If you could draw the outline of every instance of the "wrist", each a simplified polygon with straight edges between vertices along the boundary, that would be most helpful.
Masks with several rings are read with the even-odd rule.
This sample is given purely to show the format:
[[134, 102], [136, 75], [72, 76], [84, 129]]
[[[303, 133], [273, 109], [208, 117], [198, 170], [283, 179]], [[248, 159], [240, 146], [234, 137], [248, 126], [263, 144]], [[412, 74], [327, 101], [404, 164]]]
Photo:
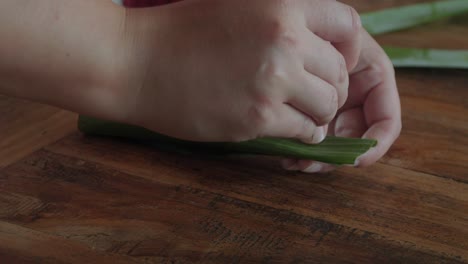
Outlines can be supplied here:
[[90, 40], [95, 42], [94, 49], [88, 50], [87, 56], [92, 56], [99, 57], [94, 66], [88, 70], [89, 75], [88, 89], [85, 89], [85, 101], [90, 107], [80, 113], [115, 121], [124, 121], [126, 107], [124, 106], [127, 90], [125, 79], [126, 64], [125, 57], [124, 41], [125, 37], [124, 27], [126, 12], [124, 8], [114, 4], [107, 10], [108, 14], [99, 25], [100, 27], [97, 31], [102, 32], [99, 36], [100, 40]]
[[[120, 23], [120, 31], [110, 45], [112, 51], [102, 70], [105, 77], [106, 87], [110, 88], [109, 92], [113, 94], [112, 99], [111, 115], [110, 119], [117, 121], [139, 125], [143, 125], [144, 113], [140, 104], [142, 100], [141, 97], [144, 89], [151, 89], [154, 93], [160, 85], [157, 76], [159, 76], [157, 68], [163, 64], [163, 59], [157, 54], [163, 52], [161, 45], [169, 40], [162, 39], [165, 17], [164, 12], [159, 11], [160, 8], [130, 9], [121, 8], [124, 10]], [[150, 112], [155, 109], [149, 109]]]
[[115, 76], [118, 72], [119, 58], [117, 53], [119, 49], [118, 41], [121, 37], [122, 23], [125, 18], [125, 10], [109, 1], [70, 1], [50, 0], [43, 3], [37, 3], [33, 1], [26, 5], [17, 1], [3, 1], [0, 5], [0, 22], [4, 22], [0, 28], [0, 36], [8, 40], [0, 43], [0, 78], [2, 82], [0, 93], [15, 97], [19, 97], [53, 105], [80, 113], [108, 119], [116, 119], [119, 115], [118, 99], [120, 95], [119, 86], [115, 84]]

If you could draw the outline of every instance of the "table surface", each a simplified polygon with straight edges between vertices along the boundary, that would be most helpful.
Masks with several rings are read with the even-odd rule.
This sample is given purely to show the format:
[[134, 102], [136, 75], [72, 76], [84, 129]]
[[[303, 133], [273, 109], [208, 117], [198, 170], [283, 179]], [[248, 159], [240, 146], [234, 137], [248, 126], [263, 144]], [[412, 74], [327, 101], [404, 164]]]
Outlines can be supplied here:
[[[250, 262], [327, 263], [344, 262], [367, 263], [468, 263], [468, 72], [461, 70], [426, 70], [406, 69], [396, 71], [402, 100], [404, 128], [401, 137], [386, 157], [377, 164], [367, 169], [344, 168], [330, 174], [317, 176], [282, 171], [273, 160], [245, 158], [211, 158], [170, 154], [146, 146], [99, 137], [85, 137], [77, 132], [75, 114], [47, 106], [0, 96], [0, 263], [30, 262], [129, 263], [245, 263]], [[380, 43], [413, 47], [468, 48], [468, 25], [452, 21], [378, 37]], [[352, 3], [361, 11], [422, 1], [384, 1], [356, 0]]]

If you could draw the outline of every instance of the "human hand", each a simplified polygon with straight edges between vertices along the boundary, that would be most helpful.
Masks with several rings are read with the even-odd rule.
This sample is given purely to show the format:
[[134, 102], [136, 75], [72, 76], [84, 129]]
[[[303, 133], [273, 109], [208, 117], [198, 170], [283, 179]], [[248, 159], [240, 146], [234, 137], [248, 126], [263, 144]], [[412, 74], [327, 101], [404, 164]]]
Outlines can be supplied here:
[[[361, 55], [358, 65], [350, 74], [349, 98], [343, 107], [339, 110], [337, 116], [330, 124], [327, 132], [331, 135], [345, 137], [366, 138], [375, 139], [379, 141], [378, 145], [367, 153], [360, 157], [355, 165], [359, 167], [369, 166], [379, 160], [389, 149], [399, 135], [402, 127], [400, 102], [395, 78], [393, 65], [386, 54], [374, 39], [367, 32], [363, 32], [363, 38]], [[333, 171], [334, 166], [312, 161], [284, 160], [282, 165], [285, 169], [302, 171], [312, 173]]]
[[320, 142], [325, 136], [325, 131], [316, 127], [328, 124], [335, 116], [338, 109], [345, 103], [348, 92], [348, 71], [356, 66], [361, 48], [360, 19], [355, 9], [336, 1], [275, 0], [241, 1], [219, 0], [192, 0], [164, 7], [128, 10], [124, 27], [126, 41], [121, 49], [126, 56], [122, 59], [120, 74], [114, 83], [125, 86], [121, 104], [127, 111], [123, 121], [142, 126], [167, 135], [187, 140], [202, 141], [242, 141], [262, 137], [298, 138], [307, 142]]

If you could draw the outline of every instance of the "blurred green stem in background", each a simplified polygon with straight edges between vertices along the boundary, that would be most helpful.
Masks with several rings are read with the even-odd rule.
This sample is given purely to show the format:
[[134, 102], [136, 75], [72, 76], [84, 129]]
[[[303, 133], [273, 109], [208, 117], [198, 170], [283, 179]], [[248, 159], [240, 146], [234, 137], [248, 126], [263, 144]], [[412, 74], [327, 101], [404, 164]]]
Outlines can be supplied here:
[[410, 28], [435, 21], [446, 18], [457, 16], [468, 12], [468, 0], [448, 0], [428, 3], [424, 3], [387, 9], [379, 11], [361, 14], [361, 17], [364, 28], [372, 35], [376, 35]]

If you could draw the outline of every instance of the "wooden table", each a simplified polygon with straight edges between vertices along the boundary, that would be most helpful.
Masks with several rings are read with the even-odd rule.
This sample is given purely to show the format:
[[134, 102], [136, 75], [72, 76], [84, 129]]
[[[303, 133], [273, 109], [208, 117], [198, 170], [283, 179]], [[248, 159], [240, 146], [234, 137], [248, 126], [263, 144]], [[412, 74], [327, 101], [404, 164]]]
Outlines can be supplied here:
[[[0, 96], [0, 263], [210, 263], [332, 263], [339, 262], [374, 263], [468, 263], [468, 72], [460, 70], [413, 70], [397, 70], [399, 88], [402, 96], [404, 129], [401, 137], [386, 157], [379, 163], [367, 169], [344, 168], [330, 174], [318, 176], [285, 172], [273, 161], [266, 159], [226, 158], [215, 159], [166, 153], [150, 147], [109, 139], [83, 136], [76, 131], [76, 115], [50, 107]], [[415, 47], [468, 48], [468, 25], [454, 22], [379, 37], [381, 43]], [[419, 1], [361, 1], [350, 1], [362, 11]]]

